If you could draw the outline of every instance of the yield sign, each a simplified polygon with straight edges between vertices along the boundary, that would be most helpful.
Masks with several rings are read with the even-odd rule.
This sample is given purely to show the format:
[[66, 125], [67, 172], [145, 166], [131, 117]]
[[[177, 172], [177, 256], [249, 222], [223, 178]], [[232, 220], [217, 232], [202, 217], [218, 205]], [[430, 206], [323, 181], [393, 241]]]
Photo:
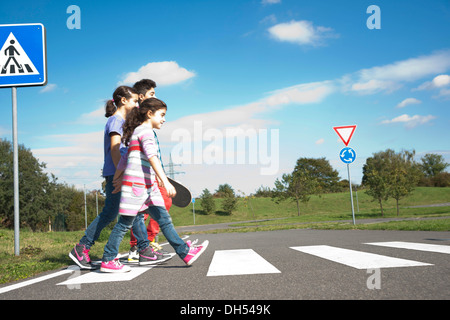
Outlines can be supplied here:
[[346, 147], [349, 144], [354, 132], [355, 132], [356, 126], [357, 125], [351, 125], [349, 126], [343, 126], [333, 127], [333, 128], [345, 145]]

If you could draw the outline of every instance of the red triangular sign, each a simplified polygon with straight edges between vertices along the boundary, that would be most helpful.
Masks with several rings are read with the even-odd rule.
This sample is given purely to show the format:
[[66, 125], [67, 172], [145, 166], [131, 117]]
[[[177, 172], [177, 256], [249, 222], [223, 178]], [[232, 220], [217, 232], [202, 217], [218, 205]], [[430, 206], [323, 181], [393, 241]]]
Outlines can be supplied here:
[[346, 147], [349, 144], [354, 132], [355, 132], [356, 126], [357, 125], [352, 125], [350, 126], [343, 126], [333, 127], [333, 128], [345, 145]]

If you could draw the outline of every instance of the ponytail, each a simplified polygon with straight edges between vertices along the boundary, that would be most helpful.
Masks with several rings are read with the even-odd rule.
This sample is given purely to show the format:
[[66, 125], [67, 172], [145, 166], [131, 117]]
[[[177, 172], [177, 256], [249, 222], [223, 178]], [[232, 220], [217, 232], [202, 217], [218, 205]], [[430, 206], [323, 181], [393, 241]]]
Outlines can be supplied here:
[[113, 115], [117, 109], [117, 108], [113, 100], [108, 100], [105, 106], [105, 117], [107, 117], [107, 118]]
[[136, 90], [130, 87], [126, 86], [120, 86], [114, 91], [113, 95], [113, 99], [106, 102], [105, 109], [105, 117], [109, 117], [112, 116], [121, 105], [121, 99], [124, 98], [128, 100], [132, 97], [132, 94], [137, 94]]

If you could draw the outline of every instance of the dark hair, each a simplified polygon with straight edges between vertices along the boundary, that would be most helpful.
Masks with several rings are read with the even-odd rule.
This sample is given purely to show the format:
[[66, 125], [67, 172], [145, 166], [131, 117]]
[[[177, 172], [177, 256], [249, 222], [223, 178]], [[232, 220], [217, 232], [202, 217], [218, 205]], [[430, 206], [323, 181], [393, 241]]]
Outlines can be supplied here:
[[161, 100], [152, 97], [144, 100], [139, 104], [139, 108], [133, 108], [128, 115], [123, 126], [123, 130], [122, 141], [127, 147], [130, 140], [136, 127], [137, 127], [147, 120], [147, 114], [149, 110], [153, 113], [160, 109], [167, 109], [167, 105]]
[[134, 94], [138, 94], [137, 93], [135, 89], [128, 86], [120, 86], [114, 91], [113, 95], [113, 99], [106, 102], [105, 109], [105, 117], [109, 117], [112, 116], [117, 109], [121, 104], [121, 100], [124, 96], [127, 100], [131, 98], [133, 93]]
[[156, 84], [155, 81], [148, 79], [142, 79], [134, 84], [133, 88], [134, 88], [137, 94], [141, 94], [145, 95], [146, 92], [152, 88], [156, 88]]

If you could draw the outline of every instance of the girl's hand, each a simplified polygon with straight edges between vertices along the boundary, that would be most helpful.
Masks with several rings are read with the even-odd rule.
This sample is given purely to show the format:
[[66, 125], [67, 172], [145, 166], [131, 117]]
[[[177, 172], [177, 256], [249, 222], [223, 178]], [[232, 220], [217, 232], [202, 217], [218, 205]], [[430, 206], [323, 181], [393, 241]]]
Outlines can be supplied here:
[[164, 183], [164, 188], [166, 189], [168, 196], [172, 198], [175, 197], [176, 193], [176, 191], [172, 184], [169, 183], [171, 182], [166, 181], [166, 183]]
[[123, 174], [124, 171], [116, 171], [116, 173], [114, 176], [113, 181], [112, 185], [113, 183], [114, 190], [112, 191], [112, 195], [113, 194], [117, 193], [121, 191], [121, 186], [122, 182]]

